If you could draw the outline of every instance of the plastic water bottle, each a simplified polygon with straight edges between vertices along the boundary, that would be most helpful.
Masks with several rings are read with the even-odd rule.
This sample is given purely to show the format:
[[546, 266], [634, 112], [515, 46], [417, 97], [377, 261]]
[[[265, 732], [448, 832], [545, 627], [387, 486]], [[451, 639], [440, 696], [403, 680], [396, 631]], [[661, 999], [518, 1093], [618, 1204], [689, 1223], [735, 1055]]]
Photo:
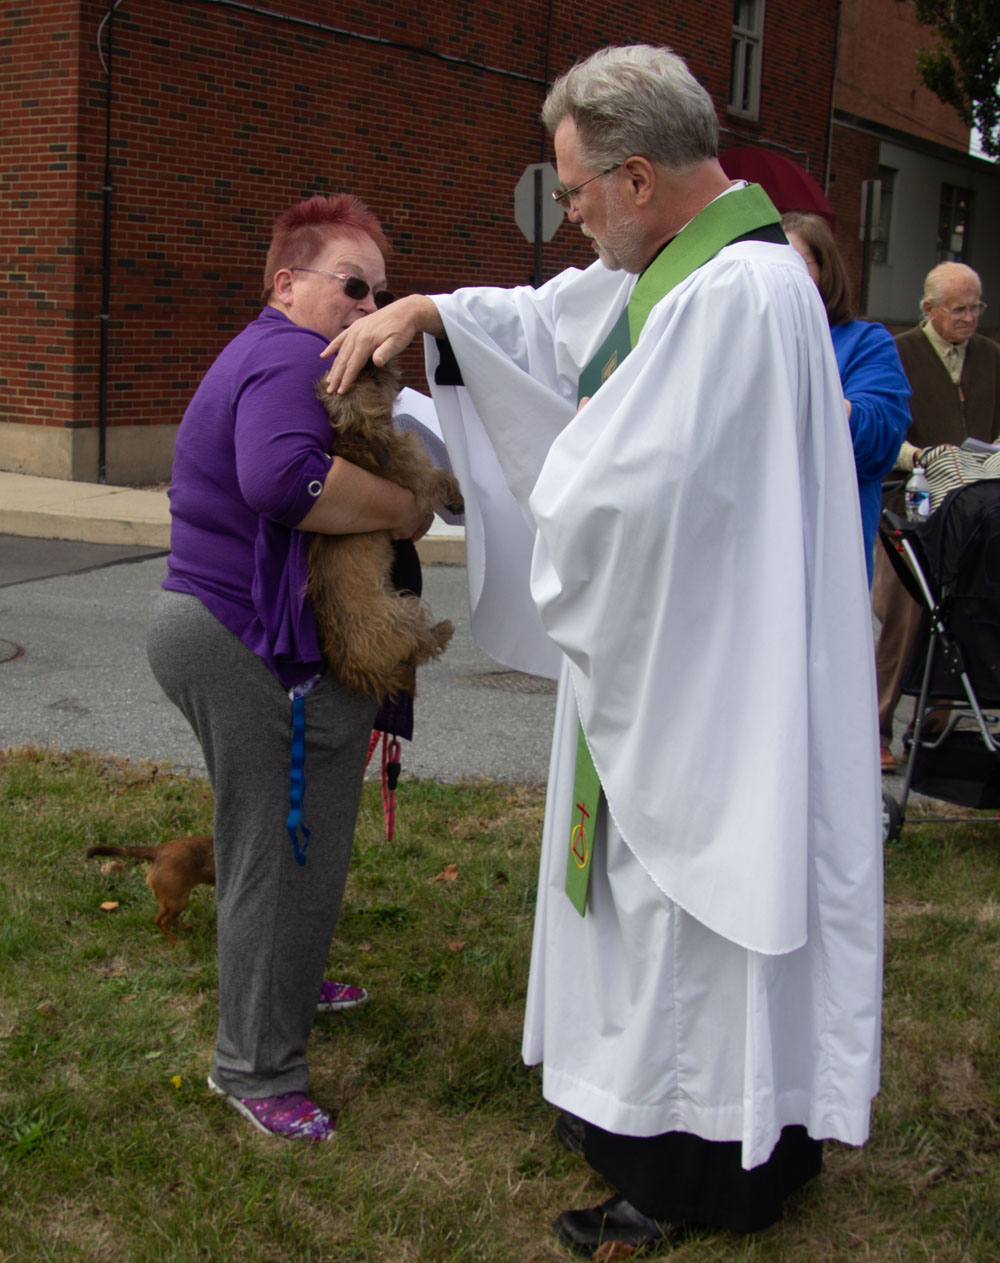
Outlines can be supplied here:
[[919, 523], [926, 520], [930, 512], [930, 488], [924, 469], [919, 466], [915, 466], [912, 474], [906, 484], [905, 492], [906, 514], [907, 520], [913, 523]]

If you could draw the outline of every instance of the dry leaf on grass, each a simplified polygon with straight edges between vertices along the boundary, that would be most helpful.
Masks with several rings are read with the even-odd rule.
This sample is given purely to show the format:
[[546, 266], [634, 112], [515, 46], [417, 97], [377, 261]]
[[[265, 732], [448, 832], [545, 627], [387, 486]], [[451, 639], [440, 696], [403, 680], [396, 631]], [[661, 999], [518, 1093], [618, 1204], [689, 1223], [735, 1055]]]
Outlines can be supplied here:
[[600, 1263], [607, 1263], [611, 1261], [631, 1257], [635, 1252], [635, 1247], [620, 1241], [608, 1241], [601, 1244], [595, 1252], [595, 1259]]
[[159, 773], [159, 769], [157, 765], [153, 765], [147, 776], [142, 776], [127, 783], [117, 786], [114, 790], [115, 796], [121, 796], [134, 791], [148, 789], [153, 785]]
[[116, 910], [119, 906], [119, 901], [105, 901], [100, 904], [100, 910], [108, 912]]
[[457, 880], [458, 872], [458, 866], [455, 862], [447, 865], [443, 871], [434, 878], [434, 882], [453, 882]]
[[467, 944], [467, 941], [449, 941], [448, 946], [450, 951], [454, 954], [461, 952]]

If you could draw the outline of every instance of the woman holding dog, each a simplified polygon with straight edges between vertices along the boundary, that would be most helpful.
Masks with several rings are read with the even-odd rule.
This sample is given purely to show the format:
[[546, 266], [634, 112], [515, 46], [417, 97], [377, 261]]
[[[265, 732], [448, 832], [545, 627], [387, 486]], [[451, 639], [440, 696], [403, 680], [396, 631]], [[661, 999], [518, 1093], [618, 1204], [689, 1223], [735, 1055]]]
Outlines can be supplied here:
[[263, 308], [258, 317], [224, 348], [199, 385], [178, 430], [170, 492], [172, 527], [168, 574], [152, 614], [148, 649], [151, 666], [164, 691], [188, 719], [202, 747], [215, 798], [219, 991], [218, 1037], [208, 1085], [263, 1133], [322, 1142], [334, 1136], [334, 1121], [309, 1099], [305, 1050], [315, 1013], [356, 1006], [366, 997], [362, 989], [324, 980], [323, 974], [344, 891], [375, 703], [361, 693], [346, 690], [324, 666], [306, 588], [308, 547], [313, 533], [339, 534], [388, 529], [398, 539], [418, 538], [428, 528], [411, 493], [329, 454], [332, 429], [313, 387], [327, 366], [319, 355], [330, 339], [392, 299], [386, 289], [386, 240], [375, 217], [357, 198], [344, 194], [301, 201], [277, 218], [265, 266]]

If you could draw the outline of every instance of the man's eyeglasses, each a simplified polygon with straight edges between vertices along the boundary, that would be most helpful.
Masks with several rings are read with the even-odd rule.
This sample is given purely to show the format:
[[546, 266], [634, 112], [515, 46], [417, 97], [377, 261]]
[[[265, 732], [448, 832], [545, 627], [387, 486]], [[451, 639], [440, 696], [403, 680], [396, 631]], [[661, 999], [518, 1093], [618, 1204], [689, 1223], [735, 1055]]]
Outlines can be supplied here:
[[551, 192], [552, 198], [565, 210], [578, 192], [588, 184], [607, 175], [620, 168], [624, 164], [620, 162], [569, 189], [556, 189]]
[[987, 304], [981, 301], [977, 303], [969, 305], [958, 306], [951, 308], [942, 307], [950, 317], [957, 319], [974, 318], [979, 316], [986, 310]]
[[[294, 265], [287, 270], [294, 271], [298, 270], [323, 275], [340, 281], [346, 296], [354, 301], [360, 301], [366, 298], [372, 291], [372, 287], [358, 277], [347, 274], [342, 274], [303, 265]], [[395, 301], [394, 295], [384, 289], [373, 292], [373, 300], [376, 308], [380, 309]]]

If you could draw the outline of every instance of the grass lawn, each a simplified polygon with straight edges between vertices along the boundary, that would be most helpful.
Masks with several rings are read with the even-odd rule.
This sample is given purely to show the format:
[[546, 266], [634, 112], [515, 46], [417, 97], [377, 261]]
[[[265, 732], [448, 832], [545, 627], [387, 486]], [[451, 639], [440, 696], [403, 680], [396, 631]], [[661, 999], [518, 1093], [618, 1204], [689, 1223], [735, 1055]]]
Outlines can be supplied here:
[[[0, 755], [0, 1261], [312, 1263], [541, 1263], [570, 1258], [549, 1231], [556, 1212], [607, 1198], [604, 1182], [560, 1146], [536, 1071], [522, 1066], [519, 1049], [543, 800], [539, 787], [402, 782], [395, 841], [384, 841], [378, 786], [367, 786], [345, 906], [330, 958], [330, 976], [365, 984], [372, 997], [363, 1010], [318, 1019], [310, 1049], [313, 1098], [341, 1112], [338, 1137], [330, 1146], [293, 1145], [261, 1136], [204, 1087], [215, 1025], [214, 893], [196, 889], [176, 949], [155, 930], [144, 864], [111, 865], [83, 855], [95, 843], [134, 844], [211, 831], [211, 796], [206, 783], [91, 755], [15, 750]], [[884, 1077], [869, 1145], [860, 1151], [828, 1143], [823, 1177], [789, 1204], [785, 1221], [755, 1239], [706, 1232], [645, 1257], [795, 1263], [865, 1260], [995, 1263], [1000, 1257], [1000, 826], [909, 825], [888, 854]]]

